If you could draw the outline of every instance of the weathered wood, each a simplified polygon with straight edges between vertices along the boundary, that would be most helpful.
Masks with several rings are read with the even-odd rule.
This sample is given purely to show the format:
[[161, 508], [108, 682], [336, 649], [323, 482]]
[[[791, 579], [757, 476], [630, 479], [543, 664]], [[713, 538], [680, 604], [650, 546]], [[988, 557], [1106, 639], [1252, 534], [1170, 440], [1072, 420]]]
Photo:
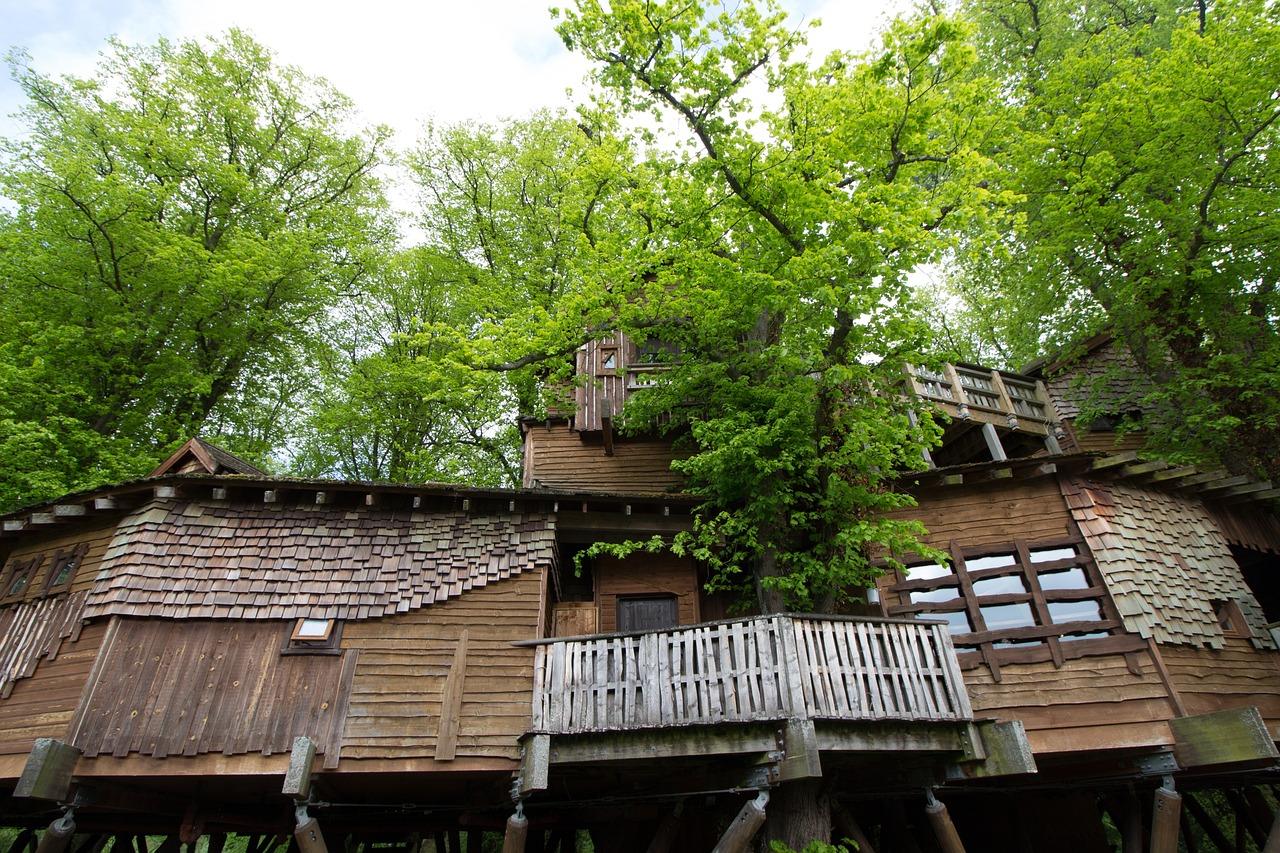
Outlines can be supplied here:
[[1186, 792], [1183, 796], [1183, 803], [1210, 840], [1220, 853], [1236, 853], [1236, 847], [1225, 835], [1205, 809], [1192, 794]]
[[519, 810], [506, 821], [502, 853], [525, 853], [526, 842], [529, 831], [528, 820]]
[[746, 802], [717, 842], [711, 853], [745, 853], [754, 837], [764, 823], [769, 796], [767, 792], [761, 790], [754, 799]]
[[519, 776], [519, 787], [522, 795], [546, 789], [549, 784], [549, 770], [551, 762], [551, 737], [545, 734], [535, 734], [525, 738], [522, 748], [521, 770]]
[[983, 778], [999, 776], [1030, 774], [1039, 772], [1022, 720], [1001, 721], [986, 720], [974, 724], [974, 728], [981, 741], [984, 754], [982, 760], [957, 764], [948, 768], [948, 778]]
[[1270, 826], [1267, 838], [1261, 853], [1280, 853], [1280, 811], [1278, 811]]
[[300, 853], [328, 853], [326, 844], [318, 822], [313, 816], [300, 817], [298, 824], [294, 831], [294, 838]]
[[930, 796], [925, 808], [925, 813], [942, 853], [965, 853], [965, 848], [944, 804]]
[[821, 778], [823, 774], [820, 760], [817, 736], [813, 719], [789, 719], [784, 723], [783, 740], [783, 758], [778, 764], [778, 780], [783, 782], [792, 780], [810, 778]]
[[972, 713], [947, 634], [933, 623], [898, 620], [852, 620], [805, 616], [779, 615], [695, 625], [664, 631], [539, 641], [550, 648], [536, 663], [532, 717], [541, 731], [560, 734], [794, 718], [817, 718], [835, 720], [968, 720]]
[[1260, 713], [1254, 706], [1173, 719], [1168, 722], [1175, 738], [1174, 753], [1179, 766], [1186, 768], [1251, 761], [1272, 760], [1280, 757]]
[[1149, 848], [1150, 853], [1177, 853], [1181, 811], [1181, 796], [1176, 792], [1162, 786], [1153, 794], [1150, 841]]
[[455, 759], [466, 671], [470, 628], [464, 628], [457, 642], [451, 667], [442, 688], [440, 701], [441, 711], [437, 733], [435, 756], [436, 760], [449, 761]]
[[670, 812], [664, 815], [654, 835], [646, 849], [646, 853], [670, 853], [679, 835], [684, 804], [682, 800], [676, 804]]
[[870, 840], [851, 812], [839, 803], [832, 800], [832, 815], [839, 837], [854, 842], [857, 853], [877, 853]]
[[309, 737], [299, 736], [294, 740], [290, 756], [290, 760], [282, 788], [282, 794], [301, 800], [306, 800], [310, 795], [313, 768], [316, 752], [316, 745]]
[[63, 853], [70, 848], [76, 828], [75, 820], [69, 815], [64, 815], [52, 822], [44, 831], [36, 848], [36, 853]]
[[81, 750], [53, 738], [38, 738], [33, 745], [13, 793], [13, 797], [32, 798], [59, 801], [68, 799], [74, 769], [82, 754]]

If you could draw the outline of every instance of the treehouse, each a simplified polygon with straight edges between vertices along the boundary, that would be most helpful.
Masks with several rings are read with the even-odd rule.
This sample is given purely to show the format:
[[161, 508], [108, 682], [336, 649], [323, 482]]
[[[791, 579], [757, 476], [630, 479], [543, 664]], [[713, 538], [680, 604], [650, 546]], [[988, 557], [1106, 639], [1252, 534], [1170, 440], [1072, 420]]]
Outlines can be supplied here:
[[837, 835], [876, 851], [1105, 851], [1118, 831], [1127, 850], [1172, 853], [1180, 838], [1225, 851], [1266, 844], [1275, 811], [1268, 789], [1280, 758], [1280, 656], [1272, 630], [1280, 616], [1279, 535], [1270, 486], [1141, 460], [1131, 451], [1086, 445], [1061, 373], [1015, 374], [962, 365], [904, 371], [903, 390], [931, 401], [949, 418], [943, 445], [901, 483], [946, 563], [898, 553], [857, 614], [733, 614], [696, 563], [669, 555], [585, 556], [590, 543], [676, 533], [692, 523], [666, 441], [616, 434], [613, 417], [662, 370], [661, 354], [616, 336], [582, 349], [574, 411], [524, 425], [524, 488], [512, 490], [271, 478], [203, 441], [189, 442], [150, 476], [4, 516], [0, 535], [0, 821], [21, 830], [14, 849], [134, 850], [156, 835], [168, 851], [207, 837], [210, 851], [238, 832], [259, 852], [291, 839], [301, 850], [484, 850], [572, 850], [585, 831], [599, 850], [746, 850], [780, 786], [818, 779], [832, 801]]

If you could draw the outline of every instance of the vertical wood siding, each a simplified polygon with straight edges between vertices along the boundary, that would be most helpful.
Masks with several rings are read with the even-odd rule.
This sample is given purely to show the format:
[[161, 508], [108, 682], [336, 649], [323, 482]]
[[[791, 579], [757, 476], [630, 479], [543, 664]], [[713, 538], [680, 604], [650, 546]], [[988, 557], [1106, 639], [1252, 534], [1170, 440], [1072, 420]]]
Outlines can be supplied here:
[[529, 727], [531, 701], [533, 649], [511, 646], [511, 642], [536, 638], [539, 624], [541, 572], [530, 571], [407, 614], [346, 624], [342, 641], [343, 648], [359, 650], [343, 743], [343, 758], [435, 758], [443, 698], [456, 647], [465, 629], [469, 633], [454, 755], [458, 758], [519, 758], [518, 739]]
[[268, 621], [121, 619], [72, 728], [72, 742], [88, 756], [137, 754], [160, 757], [218, 752], [230, 755], [257, 752], [267, 755], [289, 751], [296, 736], [311, 736], [329, 766], [336, 760], [349, 675], [354, 656], [280, 655], [288, 624]]

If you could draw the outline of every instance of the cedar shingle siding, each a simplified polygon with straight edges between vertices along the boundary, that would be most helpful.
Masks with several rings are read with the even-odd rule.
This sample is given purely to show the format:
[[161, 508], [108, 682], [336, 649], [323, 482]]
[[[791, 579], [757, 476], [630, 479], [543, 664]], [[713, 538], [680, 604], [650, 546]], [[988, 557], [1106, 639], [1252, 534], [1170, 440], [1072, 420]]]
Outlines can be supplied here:
[[1212, 606], [1213, 600], [1232, 599], [1238, 603], [1250, 627], [1254, 645], [1259, 648], [1273, 648], [1260, 605], [1246, 584], [1222, 534], [1202, 503], [1178, 495], [1114, 482], [1105, 484], [1075, 480], [1062, 480], [1062, 491], [1088, 544], [1128, 629], [1159, 642], [1187, 644], [1221, 649], [1225, 639]]
[[124, 520], [111, 543], [85, 609], [85, 618], [113, 615], [177, 618], [284, 619], [307, 617], [357, 620], [408, 612], [528, 570], [549, 568], [554, 556], [554, 532], [551, 517], [533, 512], [492, 515], [426, 511], [160, 501]]

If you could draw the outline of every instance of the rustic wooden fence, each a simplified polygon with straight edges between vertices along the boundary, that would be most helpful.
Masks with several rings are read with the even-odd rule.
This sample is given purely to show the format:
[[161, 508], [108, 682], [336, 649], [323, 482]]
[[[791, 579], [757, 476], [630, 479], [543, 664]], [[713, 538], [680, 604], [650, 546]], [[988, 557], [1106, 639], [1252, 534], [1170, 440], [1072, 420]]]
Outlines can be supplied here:
[[945, 624], [918, 621], [789, 615], [775, 615], [692, 625], [670, 630], [546, 640], [536, 643], [532, 731], [554, 733], [612, 731], [725, 722], [806, 718], [864, 721], [894, 720], [963, 721], [973, 716]]

